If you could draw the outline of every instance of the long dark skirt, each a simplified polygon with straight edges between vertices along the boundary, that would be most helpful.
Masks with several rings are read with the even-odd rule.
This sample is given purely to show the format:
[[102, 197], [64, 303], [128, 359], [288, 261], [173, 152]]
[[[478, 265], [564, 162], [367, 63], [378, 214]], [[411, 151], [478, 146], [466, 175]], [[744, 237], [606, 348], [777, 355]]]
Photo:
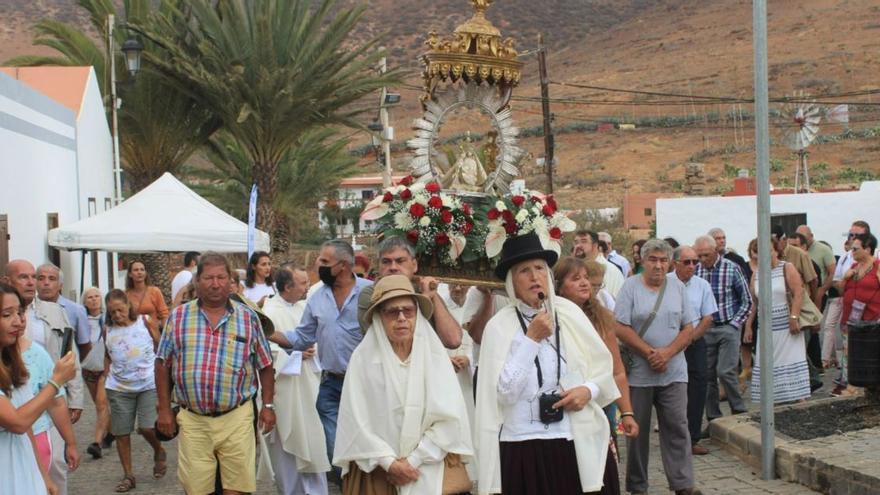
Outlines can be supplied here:
[[[565, 495], [582, 495], [574, 442], [563, 439], [531, 440], [517, 442], [500, 442], [500, 451], [502, 490], [503, 495], [529, 495], [542, 494]], [[616, 460], [610, 450], [604, 471], [604, 485], [601, 491], [591, 493], [605, 495], [616, 495], [620, 494]]]

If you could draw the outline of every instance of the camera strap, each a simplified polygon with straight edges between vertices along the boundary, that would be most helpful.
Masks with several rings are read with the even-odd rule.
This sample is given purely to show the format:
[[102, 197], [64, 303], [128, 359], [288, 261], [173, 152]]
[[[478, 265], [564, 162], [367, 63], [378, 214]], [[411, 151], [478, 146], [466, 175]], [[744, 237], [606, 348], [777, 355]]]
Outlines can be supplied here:
[[[555, 348], [557, 360], [557, 386], [559, 385], [561, 378], [561, 362], [560, 339], [559, 335], [561, 331], [561, 328], [558, 321], [558, 314], [555, 319], [555, 341], [556, 345]], [[541, 368], [538, 357], [536, 355], [535, 360], [539, 390], [543, 387], [543, 377]], [[515, 309], [523, 332], [527, 334], [527, 327], [524, 318], [518, 308]]]

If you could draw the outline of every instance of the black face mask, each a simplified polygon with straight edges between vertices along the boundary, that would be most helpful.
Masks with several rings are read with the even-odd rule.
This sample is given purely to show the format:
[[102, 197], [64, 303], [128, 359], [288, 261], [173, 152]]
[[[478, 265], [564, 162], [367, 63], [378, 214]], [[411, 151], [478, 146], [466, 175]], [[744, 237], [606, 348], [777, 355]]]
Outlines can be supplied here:
[[333, 286], [338, 276], [332, 274], [332, 266], [318, 266], [318, 272], [319, 278], [325, 285], [329, 286]]

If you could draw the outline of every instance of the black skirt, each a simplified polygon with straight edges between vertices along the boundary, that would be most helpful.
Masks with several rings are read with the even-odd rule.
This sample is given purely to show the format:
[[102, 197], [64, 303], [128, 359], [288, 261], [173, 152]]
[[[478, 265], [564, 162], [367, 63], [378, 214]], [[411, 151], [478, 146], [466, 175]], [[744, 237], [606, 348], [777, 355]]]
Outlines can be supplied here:
[[[503, 495], [538, 495], [543, 494], [566, 495], [582, 495], [574, 442], [563, 439], [551, 439], [549, 440], [530, 440], [518, 442], [500, 442], [500, 451], [502, 491]], [[613, 453], [609, 450], [604, 473], [604, 485], [601, 490], [593, 493], [603, 495], [620, 495], [617, 467]]]

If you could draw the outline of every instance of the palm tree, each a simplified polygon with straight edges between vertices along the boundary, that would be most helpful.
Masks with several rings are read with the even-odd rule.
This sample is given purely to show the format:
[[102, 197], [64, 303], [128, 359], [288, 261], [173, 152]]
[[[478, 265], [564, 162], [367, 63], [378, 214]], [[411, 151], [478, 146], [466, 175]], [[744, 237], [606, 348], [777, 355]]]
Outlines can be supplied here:
[[[165, 172], [176, 173], [195, 151], [199, 149], [219, 126], [219, 121], [198, 102], [171, 86], [146, 63], [136, 78], [131, 78], [125, 70], [118, 71], [120, 96], [124, 103], [119, 110], [120, 154], [126, 181], [132, 193], [138, 191], [158, 178]], [[58, 56], [20, 56], [7, 61], [6, 65], [19, 66], [56, 65], [65, 66], [93, 66], [99, 77], [99, 87], [104, 95], [108, 116], [110, 111], [109, 85], [110, 79], [106, 40], [108, 15], [118, 13], [113, 0], [78, 0], [78, 4], [88, 12], [91, 25], [100, 35], [100, 45], [79, 28], [50, 19], [41, 20], [34, 26], [37, 33], [34, 45], [50, 47], [58, 52]], [[183, 0], [163, 0], [155, 10], [152, 0], [124, 0], [124, 14], [130, 22], [150, 23], [151, 16], [186, 4]], [[115, 42], [119, 47], [130, 32], [119, 28], [115, 33]], [[122, 56], [117, 52], [117, 67], [124, 67]], [[148, 43], [146, 51], [154, 51], [157, 47]]]
[[[177, 90], [146, 63], [136, 78], [131, 78], [125, 70], [118, 71], [120, 96], [124, 103], [119, 110], [120, 156], [127, 186], [132, 193], [144, 188], [166, 172], [177, 174], [180, 168], [207, 140], [220, 125], [220, 121], [196, 100]], [[114, 0], [78, 0], [78, 4], [88, 12], [91, 25], [101, 35], [97, 43], [79, 28], [50, 19], [41, 20], [34, 26], [38, 34], [33, 44], [52, 48], [58, 52], [58, 56], [21, 56], [8, 61], [7, 65], [22, 66], [55, 65], [66, 66], [93, 66], [99, 79], [99, 84], [109, 117], [111, 103], [109, 95], [110, 76], [107, 55], [109, 48], [106, 44], [108, 14], [115, 14], [130, 21], [149, 24], [152, 15], [185, 5], [185, 0], [163, 0], [156, 9], [152, 0], [125, 0], [122, 15], [118, 15]], [[155, 283], [166, 292], [170, 284], [167, 257], [161, 254], [147, 253], [142, 256]], [[114, 42], [118, 47], [131, 32], [124, 29], [116, 29]], [[125, 67], [121, 54], [115, 53], [117, 67]], [[148, 42], [146, 48], [148, 53], [158, 48]]]
[[[279, 215], [279, 229], [294, 233], [298, 232], [297, 226], [313, 220], [302, 212], [315, 208], [318, 201], [326, 197], [335, 190], [340, 180], [357, 172], [357, 159], [347, 152], [348, 140], [338, 138], [337, 131], [325, 127], [306, 131], [279, 163], [278, 182], [278, 194], [272, 206]], [[206, 155], [211, 163], [210, 167], [190, 165], [184, 168], [184, 178], [194, 190], [225, 211], [242, 220], [246, 220], [249, 196], [253, 178], [253, 164], [244, 148], [227, 133], [221, 132], [212, 138], [206, 148]]]
[[[350, 9], [340, 6], [337, 0], [318, 2], [307, 0], [190, 0], [187, 11], [171, 9], [149, 24], [133, 24], [145, 37], [163, 48], [163, 52], [146, 53], [146, 58], [172, 83], [219, 116], [226, 132], [240, 144], [252, 164], [252, 179], [259, 187], [258, 226], [272, 234], [274, 250], [286, 251], [286, 242], [276, 214], [280, 175], [279, 167], [290, 149], [311, 129], [336, 125], [358, 126], [354, 118], [370, 108], [359, 104], [363, 97], [386, 85], [399, 81], [399, 73], [393, 71], [380, 76], [373, 69], [381, 54], [376, 48], [377, 38], [360, 45], [348, 36], [361, 17], [365, 7]], [[186, 34], [179, 36], [177, 30], [183, 27]]]

